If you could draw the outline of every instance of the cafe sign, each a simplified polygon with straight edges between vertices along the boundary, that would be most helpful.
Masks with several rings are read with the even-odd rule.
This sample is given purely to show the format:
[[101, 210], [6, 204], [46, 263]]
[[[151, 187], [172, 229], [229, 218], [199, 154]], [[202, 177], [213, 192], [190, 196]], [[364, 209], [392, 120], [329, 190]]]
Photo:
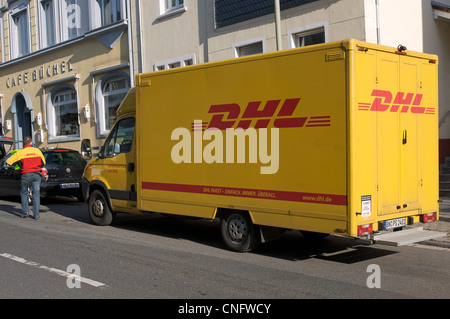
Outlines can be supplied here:
[[73, 67], [70, 59], [67, 61], [63, 61], [56, 63], [48, 65], [42, 66], [38, 68], [9, 77], [6, 80], [6, 87], [10, 88], [26, 84], [30, 82], [34, 82], [38, 80], [43, 80], [44, 78], [48, 78], [69, 72], [73, 70]]

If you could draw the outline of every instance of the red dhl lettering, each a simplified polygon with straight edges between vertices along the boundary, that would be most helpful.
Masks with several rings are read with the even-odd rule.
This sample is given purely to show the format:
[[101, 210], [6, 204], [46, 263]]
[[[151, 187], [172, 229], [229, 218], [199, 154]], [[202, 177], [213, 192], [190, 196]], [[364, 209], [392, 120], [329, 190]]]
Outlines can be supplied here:
[[396, 93], [395, 98], [393, 93], [389, 91], [381, 90], [373, 90], [371, 96], [375, 98], [372, 103], [364, 103], [362, 102], [358, 103], [358, 109], [361, 111], [367, 111], [388, 112], [397, 113], [395, 112], [408, 113], [418, 114], [435, 115], [436, 113], [436, 109], [432, 107], [425, 107], [421, 105], [423, 98], [423, 94], [410, 93], [400, 92]]
[[301, 98], [295, 98], [291, 99], [287, 99], [281, 104], [282, 100], [271, 100], [266, 102], [261, 109], [262, 101], [250, 102], [242, 112], [240, 105], [235, 103], [212, 105], [207, 113], [212, 114], [211, 122], [202, 122], [201, 125], [192, 123], [191, 127], [193, 131], [211, 129], [225, 130], [229, 128], [239, 128], [246, 129], [253, 127], [257, 129], [262, 128], [267, 128], [271, 124], [276, 128], [291, 128], [314, 127], [327, 127], [331, 126], [331, 116], [294, 117], [293, 115], [300, 102]]

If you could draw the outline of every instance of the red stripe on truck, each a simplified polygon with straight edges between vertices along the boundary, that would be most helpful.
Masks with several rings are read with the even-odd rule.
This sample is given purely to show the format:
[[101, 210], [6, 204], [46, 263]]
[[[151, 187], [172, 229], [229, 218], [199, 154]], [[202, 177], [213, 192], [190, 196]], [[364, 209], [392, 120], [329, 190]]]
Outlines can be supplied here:
[[241, 197], [266, 199], [286, 201], [299, 202], [345, 206], [347, 205], [347, 195], [326, 194], [310, 193], [284, 191], [237, 188], [210, 186], [193, 185], [164, 183], [146, 182], [142, 182], [142, 189], [147, 190], [169, 191], [176, 192], [203, 194]]

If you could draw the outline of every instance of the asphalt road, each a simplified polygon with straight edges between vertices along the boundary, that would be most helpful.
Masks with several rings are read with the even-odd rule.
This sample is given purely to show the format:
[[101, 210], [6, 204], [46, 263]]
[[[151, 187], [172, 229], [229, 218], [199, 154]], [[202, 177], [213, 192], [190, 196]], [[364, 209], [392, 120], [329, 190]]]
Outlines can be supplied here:
[[20, 204], [18, 199], [1, 197], [0, 205], [0, 298], [28, 299], [45, 298], [51, 299], [134, 298], [183, 300], [183, 305], [193, 299], [245, 300], [260, 299], [386, 298], [390, 299], [419, 298], [450, 298], [450, 249], [420, 245], [396, 247], [360, 244], [351, 239], [332, 236], [313, 244], [294, 231], [287, 232], [281, 240], [264, 244], [254, 253], [241, 254], [227, 250], [220, 237], [219, 224], [215, 222], [169, 217], [158, 214], [150, 214], [141, 216], [119, 215], [114, 226], [100, 227], [90, 224], [86, 205], [75, 200], [59, 198], [41, 203], [41, 220], [19, 218]]

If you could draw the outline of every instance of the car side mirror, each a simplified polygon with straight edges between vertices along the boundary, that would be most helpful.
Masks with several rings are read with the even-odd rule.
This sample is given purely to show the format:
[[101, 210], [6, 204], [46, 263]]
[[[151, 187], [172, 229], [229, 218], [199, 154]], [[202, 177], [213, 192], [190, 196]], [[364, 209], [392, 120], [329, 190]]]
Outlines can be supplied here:
[[86, 160], [88, 160], [92, 159], [92, 156], [91, 143], [89, 139], [83, 139], [81, 143], [81, 153], [82, 157]]
[[98, 154], [98, 158], [101, 159], [105, 158], [105, 148], [106, 147], [102, 146], [101, 145], [100, 150]]

